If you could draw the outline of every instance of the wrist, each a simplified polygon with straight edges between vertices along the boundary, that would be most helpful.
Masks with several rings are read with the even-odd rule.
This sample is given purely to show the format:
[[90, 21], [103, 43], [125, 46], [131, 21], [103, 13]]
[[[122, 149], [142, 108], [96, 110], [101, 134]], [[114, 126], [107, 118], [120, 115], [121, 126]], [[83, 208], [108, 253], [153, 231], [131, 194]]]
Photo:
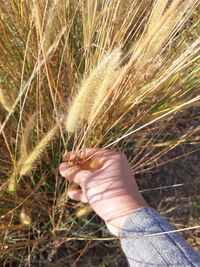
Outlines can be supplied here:
[[135, 201], [128, 203], [130, 204], [126, 203], [126, 210], [125, 208], [124, 212], [121, 212], [121, 216], [119, 215], [118, 217], [106, 222], [107, 227], [110, 232], [116, 236], [120, 235], [119, 234], [119, 232], [122, 226], [131, 214], [135, 212], [139, 209], [144, 207], [148, 207], [148, 205], [144, 199], [142, 198], [141, 200], [136, 202], [137, 201]]

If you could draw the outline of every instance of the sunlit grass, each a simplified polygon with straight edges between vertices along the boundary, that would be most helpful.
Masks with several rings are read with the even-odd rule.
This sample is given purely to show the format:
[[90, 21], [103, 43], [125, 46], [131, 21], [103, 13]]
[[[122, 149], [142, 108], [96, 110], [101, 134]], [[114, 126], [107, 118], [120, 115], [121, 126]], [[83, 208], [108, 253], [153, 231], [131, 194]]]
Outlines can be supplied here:
[[[109, 148], [127, 152], [134, 172], [139, 173], [154, 167], [158, 159], [179, 145], [199, 143], [199, 127], [195, 126], [174, 136], [170, 133], [166, 134], [166, 128], [176, 123], [178, 114], [190, 107], [199, 106], [199, 53], [200, 49], [199, 4], [197, 0], [174, 0], [171, 5], [166, 1], [139, 1], [109, 0], [99, 1], [70, 0], [36, 1], [15, 1], [7, 0], [0, 3], [0, 141], [1, 146], [0, 167], [1, 178], [0, 205], [0, 226], [2, 238], [0, 245], [2, 255], [16, 256], [19, 251], [22, 259], [31, 261], [32, 255], [37, 255], [47, 240], [52, 245], [75, 239], [112, 239], [105, 228], [87, 208], [78, 203], [70, 202], [67, 196], [68, 184], [58, 173], [58, 166], [65, 150], [83, 150], [87, 147]], [[85, 208], [85, 216], [79, 216], [83, 212]]]

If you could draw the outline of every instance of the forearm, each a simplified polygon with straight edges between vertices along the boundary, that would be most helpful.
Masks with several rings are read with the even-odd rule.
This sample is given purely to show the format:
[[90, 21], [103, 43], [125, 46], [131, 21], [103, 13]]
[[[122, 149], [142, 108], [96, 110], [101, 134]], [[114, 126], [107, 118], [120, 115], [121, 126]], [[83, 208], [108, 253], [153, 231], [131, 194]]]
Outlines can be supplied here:
[[200, 266], [200, 256], [194, 252], [194, 251], [190, 246], [186, 244], [185, 240], [177, 233], [173, 232], [164, 234], [164, 232], [169, 232], [175, 230], [173, 226], [169, 224], [167, 220], [160, 215], [157, 211], [151, 208], [140, 208], [129, 216], [123, 225], [120, 232], [121, 245], [129, 262], [130, 266], [138, 267], [145, 266], [158, 266], [162, 267], [167, 266], [178, 266], [182, 267], [187, 266]]

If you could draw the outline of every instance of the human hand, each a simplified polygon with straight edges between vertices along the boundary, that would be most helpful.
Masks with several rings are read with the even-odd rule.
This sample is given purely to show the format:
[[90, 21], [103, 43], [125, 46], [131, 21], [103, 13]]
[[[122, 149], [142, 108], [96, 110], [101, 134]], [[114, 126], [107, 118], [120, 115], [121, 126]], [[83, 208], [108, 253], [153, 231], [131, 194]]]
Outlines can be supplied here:
[[60, 174], [69, 180], [74, 182], [81, 186], [81, 190], [69, 190], [68, 195], [71, 199], [84, 202], [89, 203], [96, 212], [106, 223], [108, 228], [114, 235], [118, 235], [121, 226], [128, 216], [135, 210], [141, 207], [148, 206], [139, 192], [139, 190], [131, 170], [128, 160], [124, 154], [112, 151], [93, 149], [87, 149], [86, 154], [74, 153], [68, 154], [71, 162], [78, 156], [80, 162], [83, 162], [92, 157], [92, 160], [98, 160], [100, 164], [100, 168], [92, 171], [87, 169], [82, 169], [81, 164], [75, 165], [71, 165], [68, 163], [62, 163], [59, 168]]

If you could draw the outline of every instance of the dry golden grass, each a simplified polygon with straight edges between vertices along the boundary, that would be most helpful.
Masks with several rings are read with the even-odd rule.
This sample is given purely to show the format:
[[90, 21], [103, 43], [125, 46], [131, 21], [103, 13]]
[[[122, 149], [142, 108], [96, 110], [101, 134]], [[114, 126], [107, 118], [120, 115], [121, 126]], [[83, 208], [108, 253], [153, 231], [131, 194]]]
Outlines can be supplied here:
[[20, 172], [19, 171], [20, 176], [27, 175], [32, 169], [36, 161], [41, 158], [42, 154], [47, 146], [49, 145], [52, 140], [55, 136], [58, 129], [58, 125], [56, 125], [44, 136], [40, 142], [35, 148], [27, 157], [24, 161], [24, 162], [21, 163]]
[[82, 85], [75, 98], [69, 110], [69, 113], [66, 119], [66, 129], [69, 133], [73, 133], [78, 127], [81, 121], [82, 123], [89, 121], [98, 107], [99, 107], [107, 93], [108, 89], [112, 86], [116, 77], [116, 69], [119, 68], [119, 62], [121, 53], [119, 49], [115, 49], [111, 54], [106, 55], [96, 68], [91, 72], [88, 78], [83, 81]]
[[[107, 235], [106, 229], [100, 231], [100, 222], [93, 222], [88, 215], [81, 220], [78, 211], [88, 213], [87, 209], [69, 201], [67, 197], [68, 183], [58, 175], [58, 166], [62, 159], [62, 153], [66, 150], [84, 150], [87, 146], [127, 151], [135, 173], [140, 173], [153, 168], [159, 159], [178, 145], [190, 143], [197, 144], [199, 139], [199, 127], [194, 126], [173, 136], [165, 130], [168, 125], [175, 125], [174, 117], [189, 107], [199, 104], [199, 53], [200, 49], [199, 26], [199, 0], [150, 1], [140, 0], [106, 0], [102, 1], [68, 0], [45, 1], [41, 0], [21, 1], [2, 0], [0, 4], [0, 136], [1, 151], [0, 160], [1, 185], [0, 223], [3, 228], [0, 249], [4, 258], [8, 255], [15, 257], [19, 252], [21, 259], [37, 263], [41, 243], [47, 242], [62, 244], [64, 235], [67, 240], [97, 238], [101, 235]], [[89, 227], [96, 229], [92, 235]]]

